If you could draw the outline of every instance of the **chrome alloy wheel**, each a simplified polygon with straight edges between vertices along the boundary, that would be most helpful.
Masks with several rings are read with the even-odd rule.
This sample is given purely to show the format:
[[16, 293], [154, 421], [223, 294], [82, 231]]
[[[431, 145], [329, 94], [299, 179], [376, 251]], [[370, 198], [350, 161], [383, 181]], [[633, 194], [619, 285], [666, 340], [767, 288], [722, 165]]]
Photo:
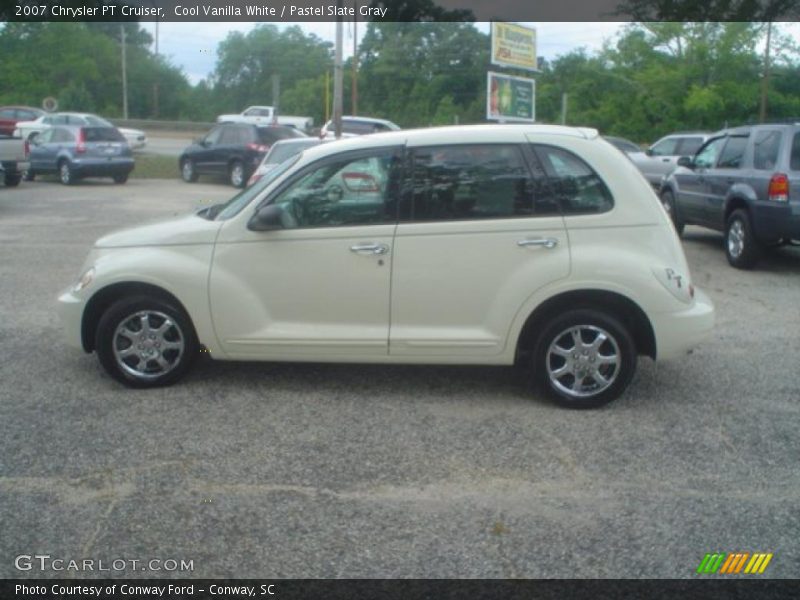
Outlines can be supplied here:
[[620, 372], [622, 358], [618, 344], [611, 334], [599, 327], [587, 325], [569, 327], [556, 336], [547, 351], [547, 371], [551, 384], [566, 395], [576, 398], [585, 398], [601, 393], [613, 384]]
[[127, 373], [138, 379], [154, 379], [172, 371], [179, 363], [185, 349], [185, 337], [178, 324], [167, 315], [157, 311], [146, 310], [137, 312], [122, 320], [115, 330], [112, 343], [114, 357], [119, 367]]
[[745, 241], [745, 231], [744, 226], [741, 220], [737, 218], [730, 224], [727, 241], [729, 254], [734, 258], [738, 258], [741, 256], [744, 249]]
[[239, 162], [237, 162], [232, 165], [230, 173], [230, 178], [231, 184], [235, 187], [241, 187], [245, 184], [245, 179], [244, 166]]

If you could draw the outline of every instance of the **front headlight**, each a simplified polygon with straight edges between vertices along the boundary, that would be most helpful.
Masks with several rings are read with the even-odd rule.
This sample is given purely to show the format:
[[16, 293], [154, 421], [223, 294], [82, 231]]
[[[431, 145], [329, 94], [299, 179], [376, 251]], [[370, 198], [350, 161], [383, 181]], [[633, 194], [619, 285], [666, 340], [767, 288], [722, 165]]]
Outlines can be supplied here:
[[78, 281], [73, 288], [73, 292], [79, 292], [91, 284], [92, 281], [95, 274], [95, 268], [90, 266], [81, 276]]

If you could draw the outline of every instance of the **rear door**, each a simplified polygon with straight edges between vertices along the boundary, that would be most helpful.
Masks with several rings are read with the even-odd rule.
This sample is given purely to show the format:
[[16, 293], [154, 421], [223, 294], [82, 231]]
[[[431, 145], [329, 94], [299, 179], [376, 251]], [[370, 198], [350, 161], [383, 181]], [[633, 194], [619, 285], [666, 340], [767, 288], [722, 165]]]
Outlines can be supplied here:
[[391, 356], [474, 358], [481, 359], [504, 352], [512, 319], [526, 300], [539, 288], [569, 274], [569, 250], [564, 221], [555, 202], [545, 189], [546, 175], [521, 135], [520, 143], [442, 145], [409, 147], [406, 184], [402, 195], [395, 238], [392, 277], [390, 351]]

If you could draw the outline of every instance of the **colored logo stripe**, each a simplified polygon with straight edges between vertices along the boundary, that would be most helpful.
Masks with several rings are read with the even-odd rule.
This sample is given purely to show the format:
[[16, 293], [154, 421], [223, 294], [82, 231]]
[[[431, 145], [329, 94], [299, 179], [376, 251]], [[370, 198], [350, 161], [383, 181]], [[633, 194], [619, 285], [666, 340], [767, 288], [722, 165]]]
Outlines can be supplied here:
[[762, 574], [773, 557], [773, 553], [756, 553], [752, 554], [744, 552], [745, 553], [706, 553], [696, 571], [699, 574], [738, 574], [742, 572], [746, 574]]

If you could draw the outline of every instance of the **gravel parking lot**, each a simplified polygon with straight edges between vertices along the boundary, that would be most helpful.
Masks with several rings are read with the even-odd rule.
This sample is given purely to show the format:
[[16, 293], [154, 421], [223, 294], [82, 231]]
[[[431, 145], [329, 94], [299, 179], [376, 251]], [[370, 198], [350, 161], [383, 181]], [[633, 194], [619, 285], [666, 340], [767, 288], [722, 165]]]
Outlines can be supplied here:
[[193, 560], [193, 572], [145, 572], [129, 566], [112, 574], [136, 576], [253, 577], [692, 577], [705, 552], [771, 552], [775, 555], [764, 576], [787, 578], [800, 574], [800, 380], [800, 250], [776, 250], [753, 272], [735, 271], [725, 261], [720, 234], [689, 227], [683, 241], [695, 280], [715, 301], [718, 323], [712, 340], [681, 360], [656, 364], [645, 358], [627, 394], [604, 410], [575, 413], [528, 394], [524, 377], [511, 368], [483, 368], [202, 362], [184, 383], [167, 389], [131, 392], [103, 374], [95, 356], [66, 348], [54, 310], [56, 293], [72, 281], [93, 241], [110, 230], [189, 210], [201, 203], [221, 201], [233, 193], [229, 186], [137, 179], [121, 186], [96, 179], [73, 187], [38, 181], [0, 190], [0, 344], [0, 577], [51, 577], [64, 572], [15, 569], [15, 556], [41, 554], [64, 559]]

